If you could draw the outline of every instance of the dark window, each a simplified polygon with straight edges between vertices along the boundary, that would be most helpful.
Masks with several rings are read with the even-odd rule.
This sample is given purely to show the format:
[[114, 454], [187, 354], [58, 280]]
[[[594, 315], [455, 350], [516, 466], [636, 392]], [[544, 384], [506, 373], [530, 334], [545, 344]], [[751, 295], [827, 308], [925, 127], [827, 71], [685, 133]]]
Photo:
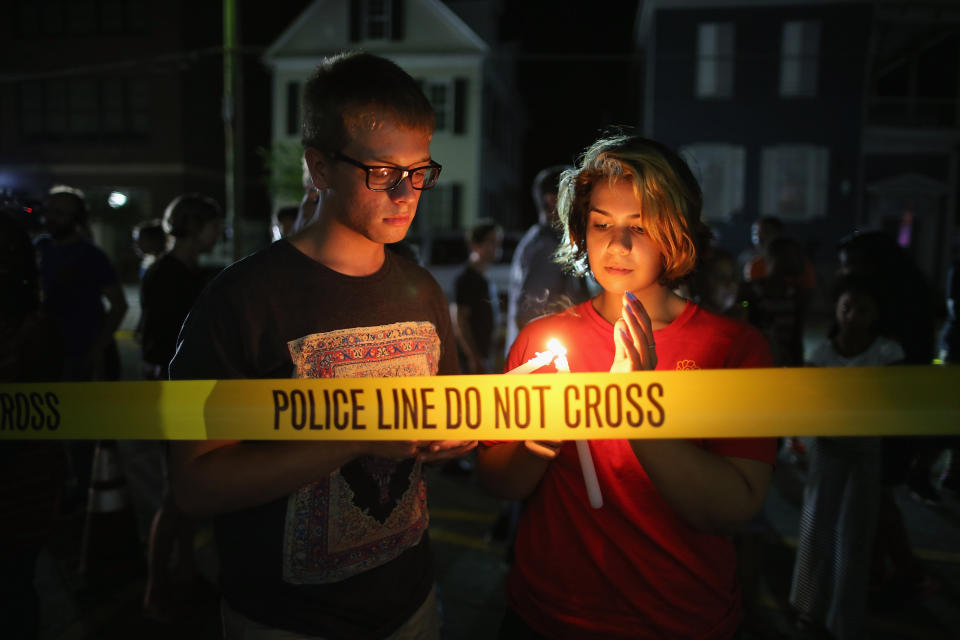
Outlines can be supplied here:
[[465, 133], [466, 127], [467, 84], [467, 80], [463, 78], [457, 78], [454, 82], [454, 114], [453, 131], [456, 135]]
[[286, 127], [286, 133], [289, 135], [297, 135], [300, 131], [300, 82], [287, 82]]
[[15, 22], [19, 27], [19, 33], [31, 36], [94, 36], [102, 34], [139, 34], [147, 30], [145, 0], [19, 0], [14, 10], [16, 13]]
[[732, 23], [700, 23], [697, 30], [697, 56], [694, 95], [699, 98], [730, 98], [733, 94], [735, 28]]
[[149, 125], [148, 111], [149, 107], [148, 87], [145, 80], [138, 78], [105, 78], [77, 77], [68, 79], [53, 79], [26, 82], [20, 86], [20, 111], [21, 133], [25, 138], [38, 140], [89, 139], [144, 136], [148, 131]]
[[820, 32], [819, 23], [810, 21], [787, 21], [782, 26], [781, 58], [780, 65], [780, 95], [784, 97], [811, 97], [817, 94], [820, 41]]
[[458, 229], [462, 228], [462, 210], [463, 188], [461, 184], [455, 183], [452, 186], [452, 202], [450, 228], [454, 229]]
[[372, 40], [402, 40], [404, 35], [404, 6], [402, 0], [351, 0], [350, 7], [350, 23], [349, 28], [351, 41]]

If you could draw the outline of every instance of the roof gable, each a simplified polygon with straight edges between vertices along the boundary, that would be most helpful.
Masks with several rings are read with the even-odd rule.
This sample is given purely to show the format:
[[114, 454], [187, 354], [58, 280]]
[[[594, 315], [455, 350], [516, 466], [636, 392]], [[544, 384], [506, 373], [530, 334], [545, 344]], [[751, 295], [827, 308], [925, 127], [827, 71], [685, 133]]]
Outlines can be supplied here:
[[268, 49], [265, 56], [268, 61], [283, 58], [317, 56], [348, 49], [361, 49], [372, 53], [387, 52], [392, 54], [409, 53], [486, 53], [489, 47], [464, 21], [439, 0], [403, 0], [395, 5], [402, 11], [404, 28], [402, 40], [367, 40], [351, 41], [351, 4], [360, 0], [314, 0]]

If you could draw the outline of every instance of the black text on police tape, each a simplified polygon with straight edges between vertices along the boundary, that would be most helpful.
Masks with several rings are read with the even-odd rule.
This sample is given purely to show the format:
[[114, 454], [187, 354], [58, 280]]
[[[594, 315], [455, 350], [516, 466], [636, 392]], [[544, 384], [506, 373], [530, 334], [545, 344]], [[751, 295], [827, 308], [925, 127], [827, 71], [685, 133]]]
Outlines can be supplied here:
[[[363, 416], [371, 419], [370, 427], [380, 430], [437, 430], [477, 429], [491, 421], [495, 429], [546, 428], [549, 385], [495, 386], [486, 396], [478, 387], [428, 387], [377, 389], [371, 395], [361, 388], [316, 390], [312, 389], [272, 390], [275, 431], [288, 426], [296, 430], [366, 430], [368, 425]], [[666, 415], [661, 401], [665, 391], [660, 383], [647, 384], [645, 391], [637, 382], [626, 385], [566, 385], [562, 390], [562, 413], [565, 426], [572, 429], [583, 428], [663, 426]], [[375, 411], [375, 418], [366, 411]]]
[[0, 393], [0, 431], [25, 431], [29, 429], [36, 431], [45, 429], [50, 430], [55, 430], [60, 426], [61, 417], [58, 409], [59, 399], [57, 395], [51, 392], [42, 393], [36, 392], [17, 392], [15, 393]]

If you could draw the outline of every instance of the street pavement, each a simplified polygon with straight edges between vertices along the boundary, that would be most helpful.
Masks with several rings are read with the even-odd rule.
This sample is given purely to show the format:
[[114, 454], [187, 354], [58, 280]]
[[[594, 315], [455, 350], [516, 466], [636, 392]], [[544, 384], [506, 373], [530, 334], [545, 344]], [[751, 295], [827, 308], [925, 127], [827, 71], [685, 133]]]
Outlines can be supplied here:
[[[37, 582], [42, 595], [42, 639], [71, 640], [113, 638], [163, 639], [210, 639], [219, 637], [218, 603], [215, 589], [216, 563], [209, 527], [203, 527], [197, 537], [198, 564], [209, 585], [194, 591], [191, 605], [183, 610], [179, 622], [159, 623], [144, 619], [140, 607], [144, 578], [142, 566], [132, 562], [128, 575], [98, 587], [87, 587], [78, 575], [80, 522], [76, 518], [66, 520], [41, 559]], [[450, 475], [433, 469], [428, 476], [431, 514], [430, 536], [436, 559], [438, 586], [446, 640], [483, 640], [494, 637], [504, 608], [502, 586], [508, 569], [503, 545], [490, 542], [489, 533], [499, 511], [499, 503], [479, 488], [474, 474]], [[874, 602], [869, 614], [869, 638], [883, 640], [899, 638], [934, 639], [960, 638], [960, 497], [947, 493], [941, 506], [934, 508], [921, 504], [901, 492], [896, 496], [906, 519], [915, 551], [940, 586], [932, 593], [901, 600]], [[802, 474], [795, 464], [783, 458], [777, 468], [776, 477], [764, 509], [760, 592], [751, 619], [755, 632], [745, 638], [798, 639], [805, 637], [794, 630], [787, 599], [795, 545]]]
[[[120, 565], [122, 570], [100, 583], [85, 580], [79, 573], [83, 517], [66, 515], [39, 559], [36, 584], [41, 595], [41, 640], [70, 640], [123, 638], [192, 640], [218, 638], [220, 633], [216, 579], [216, 558], [209, 524], [200, 527], [196, 540], [198, 567], [204, 581], [180, 592], [182, 606], [177, 620], [162, 623], [145, 619], [141, 606], [146, 571], [141, 558], [125, 559]], [[504, 609], [503, 584], [508, 568], [503, 545], [491, 541], [489, 534], [499, 511], [499, 501], [482, 492], [473, 473], [448, 474], [437, 468], [428, 473], [431, 518], [430, 533], [437, 569], [437, 583], [443, 618], [444, 640], [485, 640], [494, 637]], [[914, 501], [902, 487], [896, 494], [915, 552], [935, 581], [928, 593], [906, 597], [893, 594], [871, 600], [867, 637], [875, 640], [960, 638], [960, 496], [946, 491], [941, 505], [933, 507]], [[803, 475], [802, 467], [786, 456], [781, 456], [761, 519], [751, 529], [760, 549], [758, 593], [748, 619], [751, 631], [743, 639], [800, 640], [808, 637], [795, 630], [787, 599], [795, 549]], [[126, 325], [120, 343], [126, 377], [134, 380], [139, 370], [136, 346]], [[140, 315], [134, 307], [128, 325]]]

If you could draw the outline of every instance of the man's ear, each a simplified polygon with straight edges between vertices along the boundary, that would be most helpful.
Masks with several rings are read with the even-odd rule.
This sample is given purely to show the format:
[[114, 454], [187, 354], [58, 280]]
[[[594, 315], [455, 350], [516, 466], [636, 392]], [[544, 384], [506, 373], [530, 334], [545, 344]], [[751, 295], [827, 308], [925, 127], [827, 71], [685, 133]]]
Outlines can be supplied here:
[[321, 190], [327, 188], [327, 173], [330, 167], [330, 162], [328, 157], [322, 152], [309, 146], [305, 151], [304, 156], [307, 167], [311, 177], [311, 182], [316, 188]]

